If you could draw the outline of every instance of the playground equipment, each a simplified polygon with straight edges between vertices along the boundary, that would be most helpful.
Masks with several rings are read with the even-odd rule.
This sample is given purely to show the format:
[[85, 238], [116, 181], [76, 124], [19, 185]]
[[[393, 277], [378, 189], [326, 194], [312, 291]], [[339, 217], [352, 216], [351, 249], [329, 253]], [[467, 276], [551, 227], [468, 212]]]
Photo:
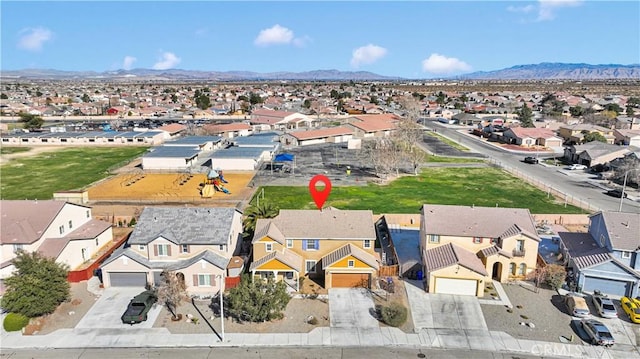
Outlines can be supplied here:
[[205, 181], [201, 190], [201, 198], [211, 198], [217, 192], [221, 192], [227, 194], [232, 194], [221, 184], [225, 183], [229, 183], [224, 178], [220, 170], [217, 171], [212, 169], [208, 172], [207, 177]]

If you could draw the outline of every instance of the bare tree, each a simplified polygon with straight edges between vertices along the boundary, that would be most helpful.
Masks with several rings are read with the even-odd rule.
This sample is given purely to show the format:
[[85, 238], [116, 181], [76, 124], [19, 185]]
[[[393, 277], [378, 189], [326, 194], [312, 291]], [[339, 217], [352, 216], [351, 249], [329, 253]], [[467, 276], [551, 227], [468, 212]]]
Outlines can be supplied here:
[[397, 141], [391, 137], [377, 137], [372, 139], [368, 139], [362, 143], [362, 147], [360, 151], [360, 156], [362, 159], [371, 163], [374, 169], [376, 176], [386, 178], [390, 173], [394, 171], [399, 175], [399, 169], [402, 162], [403, 156], [402, 150]]
[[178, 277], [175, 272], [164, 269], [161, 274], [162, 282], [157, 290], [157, 295], [159, 303], [167, 306], [167, 308], [174, 318], [178, 318], [178, 314], [176, 312], [177, 306], [186, 295], [186, 287], [184, 281], [179, 278]]

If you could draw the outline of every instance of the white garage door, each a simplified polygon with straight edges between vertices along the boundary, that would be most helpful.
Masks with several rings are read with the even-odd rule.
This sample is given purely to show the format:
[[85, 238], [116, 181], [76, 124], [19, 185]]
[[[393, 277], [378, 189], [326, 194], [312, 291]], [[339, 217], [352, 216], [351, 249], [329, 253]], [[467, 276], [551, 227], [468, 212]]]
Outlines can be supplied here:
[[477, 292], [477, 281], [475, 280], [460, 279], [444, 278], [436, 278], [435, 285], [435, 293], [446, 294], [471, 295], [475, 296]]

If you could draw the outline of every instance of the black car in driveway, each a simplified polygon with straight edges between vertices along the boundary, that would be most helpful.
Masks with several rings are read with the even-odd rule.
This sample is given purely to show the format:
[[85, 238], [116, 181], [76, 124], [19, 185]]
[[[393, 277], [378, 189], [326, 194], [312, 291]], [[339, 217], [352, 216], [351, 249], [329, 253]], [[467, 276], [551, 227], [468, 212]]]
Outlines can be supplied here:
[[147, 320], [147, 315], [149, 311], [152, 307], [157, 301], [157, 297], [154, 291], [147, 290], [135, 296], [130, 302], [125, 312], [122, 316], [121, 319], [124, 324], [133, 324], [140, 323]]
[[[608, 191], [607, 190], [606, 194], [613, 197], [619, 198], [623, 197], [623, 193], [622, 190], [618, 189], [613, 189]], [[627, 198], [627, 194], [625, 191], [624, 196], [624, 198]]]
[[524, 158], [524, 162], [530, 164], [538, 164], [539, 162], [539, 160], [535, 157], [531, 157], [529, 156]]

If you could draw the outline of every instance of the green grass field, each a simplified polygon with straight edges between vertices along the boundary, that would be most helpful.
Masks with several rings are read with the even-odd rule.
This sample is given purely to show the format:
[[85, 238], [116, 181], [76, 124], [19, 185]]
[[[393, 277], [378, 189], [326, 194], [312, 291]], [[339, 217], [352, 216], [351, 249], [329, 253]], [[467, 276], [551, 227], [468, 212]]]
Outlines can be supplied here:
[[0, 155], [7, 155], [17, 153], [30, 151], [29, 150], [32, 148], [28, 147], [8, 147], [2, 146], [4, 147], [0, 147]]
[[[552, 198], [548, 199], [545, 193], [498, 169], [492, 168], [437, 168], [424, 170], [419, 176], [403, 177], [383, 186], [376, 185], [344, 187], [334, 187], [325, 205], [343, 209], [371, 209], [375, 213], [419, 213], [422, 203], [476, 206], [528, 208], [533, 213], [582, 213], [579, 208], [571, 206], [564, 207], [564, 203], [555, 203]], [[309, 194], [308, 187], [264, 186], [265, 200], [270, 202], [283, 209], [316, 209], [315, 205]]]
[[0, 168], [2, 181], [0, 195], [1, 199], [51, 199], [54, 192], [64, 190], [77, 190], [105, 177], [110, 169], [119, 164], [123, 164], [145, 152], [147, 147], [108, 147], [106, 148], [74, 148], [64, 149], [54, 152], [43, 153], [33, 157], [14, 159]]

